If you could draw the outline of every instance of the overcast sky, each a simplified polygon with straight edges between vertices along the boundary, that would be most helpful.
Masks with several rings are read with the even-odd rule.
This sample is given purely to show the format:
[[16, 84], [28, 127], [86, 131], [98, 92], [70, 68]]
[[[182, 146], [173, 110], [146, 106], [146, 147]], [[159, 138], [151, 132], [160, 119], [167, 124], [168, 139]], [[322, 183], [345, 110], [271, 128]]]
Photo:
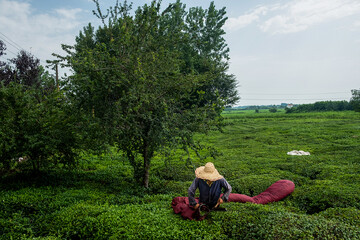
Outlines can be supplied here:
[[[310, 103], [323, 100], [349, 100], [351, 96], [350, 89], [360, 89], [360, 0], [225, 0], [214, 0], [217, 8], [226, 7], [228, 19], [225, 29], [227, 33], [225, 37], [230, 48], [230, 72], [236, 76], [239, 85], [238, 89], [241, 99], [238, 105], [262, 105], [286, 103]], [[95, 26], [99, 24], [98, 19], [91, 12], [96, 5], [90, 0], [0, 0], [0, 39], [4, 41], [8, 48], [6, 58], [12, 58], [20, 49], [24, 49], [40, 59], [43, 65], [47, 59], [53, 59], [52, 53], [62, 53], [60, 44], [74, 44], [75, 38], [81, 29], [90, 22]], [[183, 0], [187, 7], [200, 6], [207, 8], [211, 2], [206, 0]], [[114, 4], [116, 0], [99, 0], [104, 9]], [[133, 1], [135, 6], [151, 2], [148, 0]], [[175, 1], [163, 0], [163, 7]]]

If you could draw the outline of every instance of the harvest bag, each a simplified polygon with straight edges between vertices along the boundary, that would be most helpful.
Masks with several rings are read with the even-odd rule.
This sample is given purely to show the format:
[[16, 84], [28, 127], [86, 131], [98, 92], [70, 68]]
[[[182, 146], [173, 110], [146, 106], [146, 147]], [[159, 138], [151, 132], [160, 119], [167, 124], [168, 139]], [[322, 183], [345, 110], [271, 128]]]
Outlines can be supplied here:
[[[243, 194], [231, 193], [228, 199], [228, 202], [238, 202], [242, 203], [249, 202], [257, 204], [266, 204], [272, 202], [280, 201], [281, 200], [292, 193], [295, 189], [295, 185], [292, 181], [288, 180], [279, 180], [273, 184], [263, 192], [256, 196], [252, 197]], [[172, 201], [172, 208], [176, 214], [181, 214], [184, 219], [190, 219], [190, 220], [194, 219], [195, 210], [190, 207], [188, 197], [175, 197]]]

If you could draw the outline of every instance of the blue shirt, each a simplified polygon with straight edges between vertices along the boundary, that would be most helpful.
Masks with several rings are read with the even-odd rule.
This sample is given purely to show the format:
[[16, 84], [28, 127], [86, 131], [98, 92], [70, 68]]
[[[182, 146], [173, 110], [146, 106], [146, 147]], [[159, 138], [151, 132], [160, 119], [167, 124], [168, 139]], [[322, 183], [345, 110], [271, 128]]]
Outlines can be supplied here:
[[232, 189], [228, 182], [223, 178], [213, 182], [212, 183], [210, 187], [207, 183], [206, 180], [195, 178], [195, 179], [189, 188], [188, 191], [189, 204], [194, 207], [197, 203], [195, 200], [195, 193], [197, 188], [199, 188], [200, 195], [199, 202], [199, 203], [203, 203], [207, 205], [211, 208], [215, 206], [217, 202], [220, 197], [222, 188], [226, 189], [222, 197], [223, 201], [227, 201], [229, 196]]

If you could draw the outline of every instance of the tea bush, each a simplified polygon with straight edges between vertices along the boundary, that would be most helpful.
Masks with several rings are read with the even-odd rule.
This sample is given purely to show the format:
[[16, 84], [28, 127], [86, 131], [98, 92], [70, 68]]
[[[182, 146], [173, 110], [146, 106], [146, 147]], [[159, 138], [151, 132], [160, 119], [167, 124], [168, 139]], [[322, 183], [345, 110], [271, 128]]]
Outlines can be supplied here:
[[232, 239], [357, 239], [358, 235], [360, 232], [358, 228], [339, 222], [333, 221], [329, 221], [322, 217], [312, 216], [310, 217], [303, 214], [296, 214], [287, 211], [283, 208], [267, 205], [268, 206], [250, 204], [250, 203], [240, 205], [233, 202], [229, 208], [228, 206], [229, 212], [213, 216], [214, 220], [228, 223], [222, 225], [222, 230], [226, 235]]
[[314, 185], [308, 185], [299, 189], [293, 194], [294, 202], [303, 210], [310, 214], [317, 213], [325, 210], [329, 208], [338, 207], [355, 207], [360, 208], [360, 195], [356, 193], [358, 191], [358, 186], [354, 186], [348, 185], [345, 186], [338, 182], [333, 181], [329, 180], [317, 180]]
[[[214, 146], [222, 154], [213, 159], [204, 151], [204, 158], [197, 158], [191, 154], [192, 160], [188, 161], [180, 151], [174, 153], [164, 164], [164, 158], [159, 153], [154, 159], [150, 173], [150, 189], [144, 189], [133, 178], [133, 168], [116, 150], [101, 155], [83, 154], [77, 169], [69, 170], [61, 169], [44, 172], [32, 173], [20, 169], [0, 179], [0, 239], [260, 239], [360, 239], [360, 169], [358, 137], [360, 137], [360, 122], [359, 115], [353, 112], [303, 113], [286, 114], [281, 112], [274, 114], [264, 112], [254, 113], [245, 112], [240, 114], [233, 112], [224, 116], [229, 123], [222, 133], [212, 132], [206, 135], [199, 135], [198, 139]], [[203, 165], [208, 161], [212, 161], [218, 170], [232, 186], [233, 192], [254, 196], [262, 192], [277, 180], [288, 179], [295, 183], [295, 190], [291, 195], [279, 202], [262, 205], [247, 203], [225, 203], [226, 212], [211, 212], [205, 220], [200, 222], [185, 220], [179, 215], [174, 214], [170, 205], [173, 198], [179, 196], [187, 196], [187, 190], [194, 178], [194, 168]], [[286, 153], [292, 150], [302, 150], [311, 152], [311, 156], [288, 156]]]
[[240, 179], [229, 181], [233, 189], [233, 192], [241, 193], [246, 195], [253, 196], [257, 195], [266, 190], [270, 185], [279, 180], [280, 180], [278, 177], [270, 175], [250, 175], [243, 177]]

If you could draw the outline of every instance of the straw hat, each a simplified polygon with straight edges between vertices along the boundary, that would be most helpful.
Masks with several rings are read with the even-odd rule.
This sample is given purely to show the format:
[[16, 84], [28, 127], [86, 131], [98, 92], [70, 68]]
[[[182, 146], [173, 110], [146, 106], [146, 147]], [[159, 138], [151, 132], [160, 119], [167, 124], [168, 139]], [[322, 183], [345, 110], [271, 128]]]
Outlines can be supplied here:
[[195, 172], [196, 177], [202, 179], [211, 181], [215, 181], [223, 178], [223, 176], [219, 174], [217, 170], [215, 168], [214, 164], [210, 162], [209, 162], [204, 166], [202, 166], [196, 169]]

